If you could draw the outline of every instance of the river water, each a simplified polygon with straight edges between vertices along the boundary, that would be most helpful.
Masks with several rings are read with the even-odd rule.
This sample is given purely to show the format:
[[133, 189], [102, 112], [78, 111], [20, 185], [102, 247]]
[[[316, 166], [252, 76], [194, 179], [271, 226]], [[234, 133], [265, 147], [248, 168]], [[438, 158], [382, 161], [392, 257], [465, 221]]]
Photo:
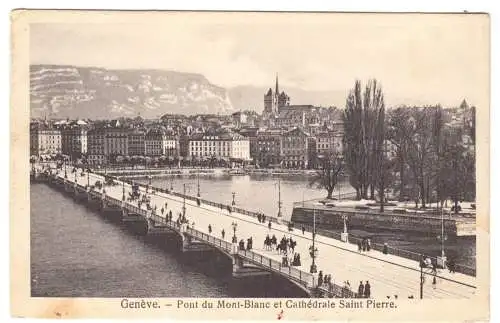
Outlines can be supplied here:
[[73, 199], [44, 184], [31, 184], [31, 295], [45, 297], [304, 297], [303, 291], [278, 277], [234, 279], [231, 276], [231, 264], [227, 258], [215, 253], [208, 253], [186, 257], [180, 253], [176, 239], [163, 236], [151, 237], [142, 237], [135, 234], [123, 224], [112, 223], [84, 205], [75, 203]]
[[[59, 297], [304, 297], [303, 291], [278, 277], [235, 279], [231, 277], [231, 266], [228, 259], [214, 252], [185, 257], [179, 252], [178, 241], [173, 237], [144, 237], [137, 235], [124, 224], [111, 222], [83, 204], [75, 203], [73, 199], [44, 184], [31, 184], [31, 296]], [[276, 214], [278, 193], [277, 178], [246, 176], [221, 176], [200, 178], [201, 196], [207, 199], [230, 204], [234, 191], [236, 204], [249, 210], [260, 210], [268, 214]], [[439, 254], [440, 244], [436, 238], [391, 231], [373, 232], [356, 230], [350, 233], [356, 235], [373, 234], [374, 241], [387, 242], [392, 246], [433, 255]], [[325, 196], [324, 192], [308, 187], [305, 179], [290, 179], [282, 178], [281, 189], [284, 217], [290, 217], [294, 202]], [[459, 238], [446, 241], [445, 249], [447, 253], [456, 257], [458, 263], [475, 266], [475, 238]], [[173, 184], [174, 190], [181, 191], [183, 183], [187, 183], [187, 193], [196, 194], [197, 186], [196, 177], [178, 177], [174, 179], [153, 179], [153, 185], [166, 188]], [[346, 192], [349, 186], [344, 183], [340, 193]]]

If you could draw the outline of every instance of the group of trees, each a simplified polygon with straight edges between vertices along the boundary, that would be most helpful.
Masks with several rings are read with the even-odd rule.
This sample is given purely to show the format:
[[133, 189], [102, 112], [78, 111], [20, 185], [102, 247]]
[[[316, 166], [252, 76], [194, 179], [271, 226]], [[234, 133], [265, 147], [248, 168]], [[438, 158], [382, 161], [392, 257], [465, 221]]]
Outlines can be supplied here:
[[444, 109], [440, 106], [409, 107], [403, 106], [386, 110], [383, 93], [379, 83], [375, 80], [370, 80], [363, 89], [360, 81], [356, 81], [347, 98], [344, 114], [344, 146], [343, 155], [333, 154], [323, 157], [321, 169], [311, 183], [326, 189], [330, 199], [339, 176], [345, 174], [356, 193], [358, 199], [378, 199], [382, 212], [389, 190], [393, 194], [392, 198], [415, 201], [415, 206], [425, 208], [431, 203], [438, 203], [442, 206], [449, 199], [456, 203], [463, 200], [475, 201], [475, 107], [469, 107], [465, 101], [454, 111]]
[[[393, 173], [397, 174], [398, 183], [391, 183], [400, 200], [414, 200], [416, 208], [420, 204], [423, 209], [430, 203], [438, 203], [442, 206], [449, 199], [455, 202], [455, 209], [460, 200], [475, 201], [475, 135], [475, 128], [474, 121], [466, 122], [455, 120], [458, 124], [450, 125], [451, 116], [442, 107], [438, 106], [414, 107], [401, 107], [391, 110], [388, 125], [388, 139], [395, 148], [395, 159], [397, 166]], [[475, 108], [469, 108], [464, 100], [459, 109], [461, 114], [470, 114], [470, 119], [474, 120]]]
[[376, 80], [370, 80], [362, 92], [361, 81], [356, 81], [354, 87], [350, 92], [346, 101], [346, 106], [344, 114], [344, 159], [346, 168], [351, 186], [356, 190], [357, 199], [375, 199], [375, 191], [378, 190], [383, 194], [387, 181], [385, 146], [385, 106], [383, 93], [381, 88]]

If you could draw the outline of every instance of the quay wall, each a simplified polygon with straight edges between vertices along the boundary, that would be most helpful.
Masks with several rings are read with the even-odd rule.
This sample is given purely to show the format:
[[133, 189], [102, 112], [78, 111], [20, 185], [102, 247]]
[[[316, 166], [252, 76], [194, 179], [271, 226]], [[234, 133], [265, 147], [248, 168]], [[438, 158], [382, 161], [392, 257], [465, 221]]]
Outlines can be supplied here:
[[[366, 228], [385, 229], [415, 232], [440, 235], [442, 230], [442, 219], [438, 217], [432, 217], [421, 215], [386, 213], [355, 211], [348, 211], [336, 209], [328, 209], [320, 208], [316, 209], [304, 207], [294, 207], [291, 220], [295, 223], [312, 225], [313, 221], [314, 211], [316, 216], [316, 223], [319, 227], [328, 228], [343, 228], [343, 218], [345, 215], [348, 228]], [[464, 225], [456, 219], [444, 218], [444, 230], [445, 234], [453, 236], [468, 235], [474, 235], [470, 228], [471, 224], [474, 225], [474, 220], [470, 219], [468, 225]], [[470, 230], [461, 230], [462, 227]]]

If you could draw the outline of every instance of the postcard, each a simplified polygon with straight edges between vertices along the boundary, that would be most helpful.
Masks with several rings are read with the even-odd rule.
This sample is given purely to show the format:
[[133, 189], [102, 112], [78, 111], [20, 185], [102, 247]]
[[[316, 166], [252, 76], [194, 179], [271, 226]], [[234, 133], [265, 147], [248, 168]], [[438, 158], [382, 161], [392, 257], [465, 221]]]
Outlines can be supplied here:
[[464, 321], [489, 319], [489, 162], [490, 22], [488, 14], [236, 12], [16, 10], [12, 12], [11, 139], [11, 315], [15, 317], [239, 320]]

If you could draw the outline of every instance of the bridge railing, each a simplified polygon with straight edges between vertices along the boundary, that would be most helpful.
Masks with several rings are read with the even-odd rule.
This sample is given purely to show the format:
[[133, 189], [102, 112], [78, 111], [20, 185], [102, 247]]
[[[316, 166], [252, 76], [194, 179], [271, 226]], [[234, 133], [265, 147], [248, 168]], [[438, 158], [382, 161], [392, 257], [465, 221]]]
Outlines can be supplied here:
[[196, 230], [192, 228], [186, 228], [186, 233], [193, 237], [197, 238], [197, 239], [209, 244], [217, 247], [229, 252], [231, 252], [232, 248], [232, 244], [224, 240], [218, 238], [212, 235]]
[[283, 266], [281, 262], [275, 260], [267, 257], [261, 254], [256, 253], [250, 250], [238, 250], [238, 255], [247, 260], [251, 262], [270, 269], [271, 271], [278, 272], [282, 275], [300, 283], [301, 284], [309, 288], [313, 288], [315, 285], [315, 280], [313, 275], [297, 268], [292, 266]]
[[340, 286], [334, 283], [323, 283], [322, 285], [317, 288], [327, 294], [337, 298], [358, 298], [358, 294], [353, 291], [349, 288]]

